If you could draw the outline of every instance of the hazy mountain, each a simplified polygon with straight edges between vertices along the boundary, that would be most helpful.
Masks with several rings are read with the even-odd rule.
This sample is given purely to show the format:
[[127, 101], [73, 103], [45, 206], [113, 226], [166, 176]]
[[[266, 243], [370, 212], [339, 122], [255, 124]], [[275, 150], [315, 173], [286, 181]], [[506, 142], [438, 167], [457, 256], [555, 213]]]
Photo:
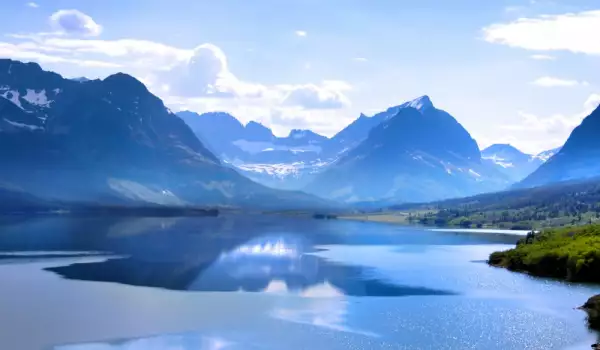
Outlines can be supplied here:
[[233, 116], [223, 112], [199, 114], [187, 111], [176, 114], [188, 124], [200, 139], [206, 142], [208, 148], [212, 150], [225, 163], [251, 179], [271, 187], [285, 189], [299, 189], [308, 183], [314, 173], [318, 172], [327, 162], [321, 159], [321, 152], [329, 139], [309, 130], [294, 129], [285, 137], [275, 137], [270, 129], [259, 123], [252, 121], [244, 125]]
[[589, 116], [584, 119], [580, 125], [573, 130], [563, 147], [546, 162], [533, 173], [516, 186], [520, 187], [532, 187], [560, 181], [589, 178], [599, 176], [600, 172], [600, 107], [597, 107]]
[[[317, 177], [306, 189], [310, 192], [334, 199], [354, 202], [387, 199], [398, 201], [423, 201], [453, 197], [500, 189], [509, 183], [508, 178], [482, 159], [477, 144], [463, 127], [449, 114], [434, 107], [429, 97], [424, 96], [391, 109], [376, 117], [384, 120], [369, 132], [367, 138], [349, 151]], [[353, 129], [358, 130], [356, 125], [365, 121], [355, 122]], [[352, 135], [359, 135], [355, 130]]]
[[508, 144], [494, 144], [480, 152], [483, 160], [498, 167], [498, 169], [509, 177], [514, 182], [520, 181], [537, 169], [542, 164], [545, 162], [544, 157], [551, 151], [547, 151], [535, 156], [533, 155], [527, 154]]
[[0, 169], [0, 181], [39, 197], [66, 200], [110, 202], [135, 201], [169, 204], [185, 204], [275, 206], [310, 206], [321, 203], [311, 196], [298, 192], [276, 191], [254, 183], [221, 163], [217, 157], [207, 149], [186, 124], [166, 107], [160, 99], [150, 93], [143, 84], [131, 76], [119, 73], [102, 80], [79, 82], [63, 78], [55, 73], [43, 71], [38, 64], [0, 59], [0, 161], [4, 165]]
[[553, 149], [545, 151], [544, 151], [534, 156], [534, 157], [539, 159], [543, 161], [541, 162], [545, 162], [548, 160], [553, 156], [560, 151], [562, 147], [558, 147]]

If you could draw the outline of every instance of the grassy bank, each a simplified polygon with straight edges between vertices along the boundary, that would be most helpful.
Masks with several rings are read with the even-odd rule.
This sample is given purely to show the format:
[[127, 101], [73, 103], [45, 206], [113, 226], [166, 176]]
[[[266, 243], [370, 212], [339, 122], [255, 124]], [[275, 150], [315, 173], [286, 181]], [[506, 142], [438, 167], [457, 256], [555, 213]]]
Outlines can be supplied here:
[[564, 279], [569, 281], [588, 282], [600, 283], [600, 224], [592, 224], [583, 226], [544, 230], [533, 237], [521, 239], [515, 248], [505, 251], [492, 253], [489, 259], [491, 265], [507, 268], [511, 270], [526, 272], [536, 276], [550, 277]]

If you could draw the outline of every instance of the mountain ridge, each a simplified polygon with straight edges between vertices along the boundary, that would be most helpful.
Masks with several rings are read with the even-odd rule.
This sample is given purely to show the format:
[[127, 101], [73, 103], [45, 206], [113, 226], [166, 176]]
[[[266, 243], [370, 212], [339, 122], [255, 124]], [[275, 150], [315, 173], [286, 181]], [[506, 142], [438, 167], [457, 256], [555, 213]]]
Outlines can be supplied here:
[[[123, 201], [146, 202], [170, 205], [198, 204], [209, 205], [296, 207], [331, 205], [323, 200], [300, 192], [277, 191], [257, 184], [224, 165], [194, 134], [187, 124], [173, 113], [138, 80], [128, 74], [118, 73], [101, 80], [78, 82], [66, 79], [55, 73], [43, 71], [39, 65], [0, 59], [0, 128], [0, 161], [5, 165], [0, 171], [0, 180], [41, 198], [81, 201], [119, 202]], [[35, 87], [28, 86], [34, 81]]]

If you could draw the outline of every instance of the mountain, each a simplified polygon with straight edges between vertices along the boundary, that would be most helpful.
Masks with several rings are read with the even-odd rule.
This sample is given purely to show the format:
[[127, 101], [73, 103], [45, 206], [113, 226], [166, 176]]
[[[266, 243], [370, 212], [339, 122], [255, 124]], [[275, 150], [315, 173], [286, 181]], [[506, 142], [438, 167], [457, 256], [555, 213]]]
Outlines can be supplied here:
[[590, 115], [584, 119], [580, 125], [573, 130], [563, 147], [534, 172], [517, 185], [517, 187], [532, 187], [557, 182], [595, 177], [600, 175], [600, 136], [600, 105]]
[[259, 123], [252, 121], [244, 126], [238, 119], [228, 113], [218, 112], [199, 114], [187, 111], [183, 111], [176, 114], [187, 123], [200, 139], [206, 142], [208, 148], [228, 165], [249, 178], [270, 187], [282, 189], [299, 189], [307, 184], [313, 174], [319, 171], [328, 162], [321, 160], [321, 152], [329, 139], [309, 130], [294, 129], [285, 137], [276, 137], [269, 128]]
[[545, 162], [561, 150], [562, 146], [553, 149], [541, 152], [538, 154], [533, 157], [540, 159], [543, 162]]
[[404, 103], [400, 105], [391, 107], [384, 111], [377, 113], [371, 117], [362, 114], [353, 122], [334, 136], [327, 145], [326, 154], [331, 157], [335, 157], [355, 147], [367, 138], [371, 129], [372, 129], [384, 121], [396, 115], [401, 109], [408, 108], [414, 108], [418, 110], [424, 110], [433, 107], [430, 98], [426, 95]]
[[[307, 185], [320, 173], [344, 154], [358, 145], [366, 139], [371, 129], [398, 113], [400, 109], [409, 108], [426, 109], [432, 106], [428, 96], [422, 97], [393, 107], [369, 117], [363, 114], [357, 119], [330, 139], [309, 130], [292, 130], [287, 137], [274, 137], [270, 129], [254, 122], [247, 123], [244, 131], [240, 131], [245, 127], [232, 116], [226, 113], [211, 114], [207, 113], [200, 115], [190, 112], [181, 112], [177, 114], [197, 133], [200, 139], [205, 140], [209, 148], [222, 159], [249, 178], [271, 187], [287, 189], [300, 189]], [[209, 119], [217, 115], [226, 121], [215, 122], [209, 136], [202, 133], [202, 123], [207, 123]]]
[[351, 202], [372, 201], [388, 199], [400, 202], [413, 201], [424, 201], [461, 196], [500, 189], [508, 185], [509, 179], [491, 165], [482, 161], [480, 152], [476, 142], [462, 126], [448, 113], [435, 107], [428, 96], [423, 96], [391, 109], [376, 118], [384, 120], [371, 130], [365, 140], [345, 153], [334, 163], [317, 176], [315, 180], [306, 187], [307, 191], [333, 199]]
[[66, 79], [55, 73], [45, 71], [37, 64], [0, 59], [0, 163], [0, 182], [40, 198], [68, 201], [109, 203], [138, 202], [178, 205], [190, 204], [275, 207], [297, 207], [320, 205], [325, 203], [301, 192], [276, 191], [258, 184], [244, 177], [225, 165], [198, 139], [187, 125], [167, 108], [159, 98], [151, 94], [142, 83], [129, 75], [118, 73], [104, 79], [79, 82]]
[[542, 164], [545, 162], [545, 158], [551, 151], [546, 151], [535, 156], [524, 153], [513, 146], [508, 144], [494, 144], [485, 149], [481, 153], [482, 159], [498, 167], [498, 169], [509, 177], [514, 182], [520, 181], [537, 169]]

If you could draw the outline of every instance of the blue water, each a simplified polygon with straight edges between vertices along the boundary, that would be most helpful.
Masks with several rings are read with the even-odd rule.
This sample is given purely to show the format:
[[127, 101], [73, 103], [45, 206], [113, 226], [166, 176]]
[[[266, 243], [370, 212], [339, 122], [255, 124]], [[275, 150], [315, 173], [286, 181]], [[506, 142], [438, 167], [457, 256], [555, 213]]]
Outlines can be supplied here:
[[265, 216], [227, 216], [216, 218], [93, 218], [46, 218], [1, 222], [0, 231], [0, 349], [300, 349], [589, 349], [597, 337], [586, 328], [585, 314], [575, 308], [600, 291], [600, 287], [540, 279], [487, 266], [484, 262], [492, 251], [513, 247], [517, 237], [477, 233], [437, 232], [416, 228], [348, 221], [326, 221]]

